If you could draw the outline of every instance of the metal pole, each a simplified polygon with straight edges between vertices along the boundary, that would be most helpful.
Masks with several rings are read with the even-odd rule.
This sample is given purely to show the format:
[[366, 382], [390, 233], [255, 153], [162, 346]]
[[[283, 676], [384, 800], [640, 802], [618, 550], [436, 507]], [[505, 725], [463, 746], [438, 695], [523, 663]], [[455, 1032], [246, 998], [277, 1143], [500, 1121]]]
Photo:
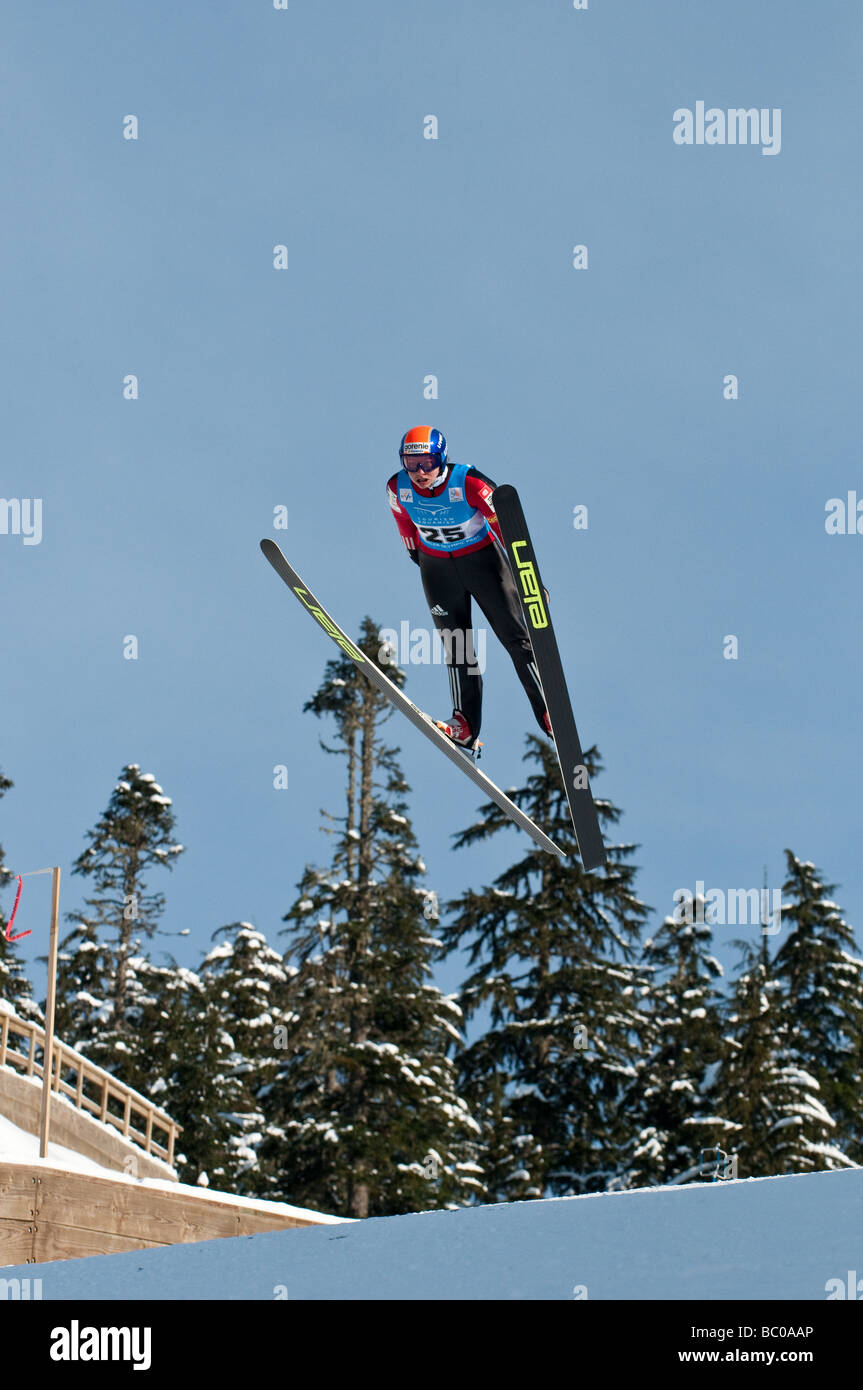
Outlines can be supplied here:
[[59, 866], [52, 868], [52, 898], [46, 1006], [45, 1037], [43, 1055], [43, 1080], [40, 1143], [40, 1158], [46, 1158], [49, 1138], [50, 1118], [50, 1099], [53, 1057], [54, 1029], [58, 945], [58, 931], [60, 880], [61, 871]]

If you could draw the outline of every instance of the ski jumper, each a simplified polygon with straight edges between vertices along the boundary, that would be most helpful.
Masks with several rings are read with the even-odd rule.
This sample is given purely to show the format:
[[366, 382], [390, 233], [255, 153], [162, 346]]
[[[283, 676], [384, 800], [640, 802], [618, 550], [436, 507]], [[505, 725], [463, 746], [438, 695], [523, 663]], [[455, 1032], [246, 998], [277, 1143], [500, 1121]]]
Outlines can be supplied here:
[[543, 732], [546, 706], [515, 584], [492, 503], [495, 484], [472, 466], [446, 463], [441, 476], [430, 488], [421, 488], [404, 468], [391, 477], [387, 485], [387, 498], [409, 556], [420, 568], [425, 595], [434, 622], [443, 642], [454, 710], [464, 714], [475, 738], [480, 732], [483, 684], [473, 651], [471, 602], [474, 598], [510, 657]]

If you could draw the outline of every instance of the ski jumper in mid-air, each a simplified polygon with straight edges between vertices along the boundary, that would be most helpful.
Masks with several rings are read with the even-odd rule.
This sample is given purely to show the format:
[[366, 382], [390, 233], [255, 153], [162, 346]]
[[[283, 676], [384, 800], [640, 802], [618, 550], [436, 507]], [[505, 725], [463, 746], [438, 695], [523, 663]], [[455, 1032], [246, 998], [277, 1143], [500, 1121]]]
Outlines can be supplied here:
[[411, 429], [403, 437], [399, 451], [402, 467], [387, 483], [387, 498], [409, 556], [419, 566], [426, 599], [443, 642], [450, 682], [454, 714], [439, 726], [458, 745], [472, 748], [480, 732], [483, 686], [472, 643], [471, 598], [476, 602], [510, 656], [542, 732], [551, 733], [545, 701], [517, 591], [493, 507], [494, 483], [472, 466], [448, 462], [446, 440], [439, 430], [424, 426]]

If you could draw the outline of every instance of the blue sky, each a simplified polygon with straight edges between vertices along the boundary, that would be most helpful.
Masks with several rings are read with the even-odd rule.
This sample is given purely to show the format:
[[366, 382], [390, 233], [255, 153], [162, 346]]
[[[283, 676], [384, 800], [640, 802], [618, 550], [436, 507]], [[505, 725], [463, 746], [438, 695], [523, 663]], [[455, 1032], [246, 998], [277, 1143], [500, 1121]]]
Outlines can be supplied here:
[[[0, 805], [0, 837], [11, 869], [64, 866], [63, 910], [81, 904], [83, 883], [67, 874], [126, 761], [152, 772], [174, 801], [184, 854], [166, 881], [168, 945], [192, 966], [220, 924], [251, 919], [274, 941], [305, 864], [327, 861], [318, 808], [341, 811], [340, 767], [317, 749], [318, 721], [300, 712], [332, 653], [258, 553], [279, 503], [290, 510], [282, 548], [331, 612], [352, 635], [366, 612], [386, 628], [429, 623], [417, 573], [404, 556], [383, 494], [404, 429], [424, 422], [444, 429], [452, 456], [520, 489], [544, 573], [583, 742], [597, 742], [607, 770], [594, 789], [624, 809], [621, 838], [639, 843], [637, 889], [660, 917], [678, 887], [779, 885], [785, 845], [822, 867], [852, 925], [863, 919], [859, 834], [862, 536], [825, 534], [825, 502], [862, 486], [858, 441], [861, 11], [835, 0], [792, 14], [784, 3], [564, 3], [382, 3], [243, 0], [194, 6], [90, 0], [16, 7], [5, 17], [0, 69], [5, 210], [1, 225], [3, 497], [43, 499], [42, 542], [0, 534], [0, 571], [7, 623], [0, 675], [1, 767], [16, 784]], [[517, 839], [454, 854], [449, 836], [473, 820], [476, 792], [412, 730], [394, 724], [430, 885], [444, 898], [488, 882], [510, 861]], [[517, 781], [531, 712], [506, 657], [489, 641], [483, 767], [504, 787]], [[782, 110], [782, 149], [674, 144], [673, 111], [706, 105]], [[433, 666], [409, 668], [408, 694], [435, 715], [449, 713], [446, 675]], [[27, 888], [25, 960], [44, 952], [49, 879]], [[716, 953], [730, 965], [735, 928], [718, 928]], [[739, 376], [739, 400], [722, 399], [725, 374]], [[574, 245], [588, 246], [589, 269], [572, 269]], [[273, 270], [274, 245], [288, 245], [288, 270]], [[140, 399], [122, 399], [126, 374], [138, 376]], [[123, 660], [125, 635], [138, 636], [139, 660]], [[288, 790], [273, 790], [274, 765], [288, 766]], [[571, 526], [576, 504], [589, 507], [587, 531]], [[739, 659], [723, 659], [725, 635], [739, 638]], [[453, 961], [437, 977], [453, 989], [461, 972]], [[138, 116], [139, 139], [122, 138], [126, 115]], [[439, 399], [423, 399], [426, 375], [438, 376]], [[438, 140], [422, 138], [426, 115], [438, 117]]]

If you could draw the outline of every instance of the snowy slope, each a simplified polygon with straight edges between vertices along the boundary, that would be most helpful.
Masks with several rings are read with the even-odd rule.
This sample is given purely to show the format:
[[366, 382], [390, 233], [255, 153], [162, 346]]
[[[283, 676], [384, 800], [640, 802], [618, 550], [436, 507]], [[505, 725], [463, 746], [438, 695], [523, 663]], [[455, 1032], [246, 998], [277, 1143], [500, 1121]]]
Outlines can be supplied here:
[[48, 1166], [101, 1176], [113, 1176], [114, 1172], [99, 1164], [95, 1160], [49, 1140], [47, 1160], [39, 1160], [40, 1138], [19, 1128], [4, 1116], [0, 1115], [0, 1162], [20, 1164], [44, 1163]]
[[[573, 1299], [576, 1286], [586, 1286], [587, 1299], [826, 1300], [826, 1281], [863, 1267], [863, 1169], [676, 1187], [381, 1218], [334, 1227], [280, 1232], [38, 1266], [46, 1299], [330, 1299]], [[33, 1275], [33, 1265], [3, 1271], [7, 1277]]]

